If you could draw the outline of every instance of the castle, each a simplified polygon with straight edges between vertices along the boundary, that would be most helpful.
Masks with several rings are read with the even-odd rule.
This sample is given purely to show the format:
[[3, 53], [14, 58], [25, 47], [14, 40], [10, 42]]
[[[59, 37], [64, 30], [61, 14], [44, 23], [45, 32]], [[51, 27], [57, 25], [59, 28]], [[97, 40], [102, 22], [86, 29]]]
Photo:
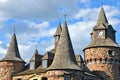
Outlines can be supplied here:
[[110, 24], [109, 24], [104, 11], [103, 6], [100, 11], [96, 25], [93, 27], [93, 31], [91, 33], [91, 41], [87, 47], [83, 49], [84, 53], [84, 59], [80, 56], [82, 55], [75, 55], [72, 45], [71, 40], [69, 33], [67, 23], [65, 19], [65, 21], [62, 28], [60, 23], [58, 24], [57, 29], [54, 36], [55, 40], [54, 48], [47, 52], [43, 55], [38, 54], [38, 50], [36, 49], [28, 65], [25, 65], [25, 62], [21, 57], [19, 53], [18, 45], [17, 43], [16, 34], [14, 33], [11, 39], [11, 40], [6, 56], [2, 59], [0, 61], [0, 80], [120, 80], [120, 48], [118, 44], [116, 42], [115, 34], [116, 32]]

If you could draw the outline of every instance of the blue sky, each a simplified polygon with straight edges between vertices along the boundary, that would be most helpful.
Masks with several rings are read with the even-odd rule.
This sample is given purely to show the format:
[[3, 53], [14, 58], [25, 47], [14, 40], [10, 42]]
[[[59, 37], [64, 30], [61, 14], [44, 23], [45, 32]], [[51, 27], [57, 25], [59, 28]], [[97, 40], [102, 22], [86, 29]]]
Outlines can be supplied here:
[[19, 46], [19, 50], [22, 58], [26, 60], [24, 61], [29, 61], [29, 60], [32, 56], [36, 47], [36, 43], [38, 46], [39, 54], [43, 54], [47, 51], [48, 51], [54, 47], [54, 38], [53, 36], [55, 32], [59, 19], [61, 23], [63, 26], [64, 18], [65, 13], [67, 16], [67, 21], [69, 30], [73, 45], [75, 53], [83, 55], [83, 54], [82, 50], [89, 44], [91, 37], [90, 39], [90, 34], [92, 31], [93, 26], [97, 23], [96, 22], [101, 6], [101, 2], [103, 1], [104, 5], [103, 6], [107, 17], [109, 22], [117, 32], [116, 35], [116, 39], [118, 44], [120, 44], [120, 31], [119, 27], [120, 23], [120, 1], [118, 0], [71, 0], [0, 0], [0, 48], [0, 59], [2, 59], [5, 55], [7, 51], [11, 37], [14, 31], [14, 26], [16, 29], [16, 33]]

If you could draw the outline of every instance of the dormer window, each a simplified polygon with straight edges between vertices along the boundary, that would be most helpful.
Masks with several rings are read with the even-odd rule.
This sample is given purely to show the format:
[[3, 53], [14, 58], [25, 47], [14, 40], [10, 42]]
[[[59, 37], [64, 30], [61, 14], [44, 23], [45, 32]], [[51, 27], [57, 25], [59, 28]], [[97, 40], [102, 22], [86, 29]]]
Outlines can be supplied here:
[[113, 50], [109, 50], [108, 53], [108, 54], [110, 57], [115, 56], [115, 52]]
[[35, 62], [30, 62], [30, 70], [34, 70], [35, 68]]
[[47, 60], [42, 60], [42, 64], [43, 68], [47, 68]]

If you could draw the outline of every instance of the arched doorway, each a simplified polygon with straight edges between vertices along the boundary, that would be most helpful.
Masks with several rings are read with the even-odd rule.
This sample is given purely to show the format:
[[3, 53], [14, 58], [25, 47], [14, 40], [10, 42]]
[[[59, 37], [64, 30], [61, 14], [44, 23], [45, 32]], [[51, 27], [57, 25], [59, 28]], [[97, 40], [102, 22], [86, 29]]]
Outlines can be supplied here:
[[47, 77], [42, 77], [41, 80], [48, 80]]

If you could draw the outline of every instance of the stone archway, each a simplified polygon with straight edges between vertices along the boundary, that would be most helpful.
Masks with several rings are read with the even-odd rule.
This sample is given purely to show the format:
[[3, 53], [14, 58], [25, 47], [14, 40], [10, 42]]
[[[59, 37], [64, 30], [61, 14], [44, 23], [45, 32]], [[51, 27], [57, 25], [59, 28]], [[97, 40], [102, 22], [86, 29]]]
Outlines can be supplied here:
[[41, 80], [48, 80], [47, 77], [42, 77]]

